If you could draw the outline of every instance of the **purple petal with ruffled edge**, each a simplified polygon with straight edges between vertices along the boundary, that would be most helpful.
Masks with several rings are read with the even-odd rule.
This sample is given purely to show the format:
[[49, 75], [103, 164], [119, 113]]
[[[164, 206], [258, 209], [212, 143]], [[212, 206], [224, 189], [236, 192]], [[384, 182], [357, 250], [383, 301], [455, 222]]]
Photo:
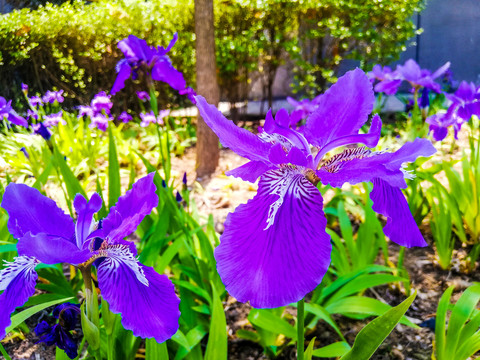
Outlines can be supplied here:
[[221, 243], [215, 250], [215, 257], [217, 261], [217, 269], [229, 293], [241, 302], [250, 301], [251, 305], [258, 308], [273, 308], [286, 305], [300, 300], [320, 283], [329, 266], [331, 247], [329, 235], [325, 233], [326, 221], [323, 211], [323, 200], [319, 191], [297, 170], [287, 167], [269, 171], [260, 178], [258, 193], [254, 198], [236, 208], [235, 212], [229, 214], [225, 223], [225, 231], [221, 237]]
[[125, 247], [116, 246], [108, 250], [108, 256], [98, 267], [97, 275], [102, 297], [109, 303], [111, 312], [121, 313], [122, 324], [127, 330], [132, 330], [134, 335], [146, 338], [153, 338], [160, 343], [170, 338], [177, 332], [180, 313], [179, 308], [179, 300], [175, 293], [174, 286], [166, 276], [156, 273], [154, 269], [140, 264]]
[[113, 86], [110, 92], [113, 95], [124, 88], [125, 85], [125, 81], [130, 78], [132, 70], [127, 60], [126, 59], [122, 59], [117, 63], [116, 68], [117, 76]]
[[374, 88], [375, 92], [382, 92], [386, 94], [387, 95], [395, 95], [397, 92], [401, 84], [402, 80], [398, 79], [394, 79], [396, 80], [386, 80], [382, 81], [377, 84], [376, 84]]
[[36, 259], [23, 256], [18, 256], [13, 263], [7, 263], [8, 267], [0, 271], [0, 291], [4, 290], [0, 297], [0, 339], [4, 338], [6, 334], [6, 328], [11, 325], [10, 315], [17, 307], [22, 306], [35, 291], [35, 287], [38, 276], [34, 268], [39, 263]]
[[404, 173], [401, 169], [403, 163], [415, 161], [416, 158], [420, 156], [428, 157], [434, 154], [436, 150], [429, 140], [417, 138], [413, 142], [409, 142], [403, 145], [400, 149], [393, 153], [378, 153], [372, 152], [364, 148], [359, 148], [347, 149], [343, 153], [336, 155], [322, 165], [322, 168], [316, 171], [317, 175], [326, 186], [328, 184], [334, 187], [340, 187], [345, 183], [356, 184], [362, 182], [368, 182], [375, 178], [379, 178], [384, 180], [394, 187], [405, 188], [407, 187]]
[[17, 184], [11, 183], [6, 188], [1, 205], [9, 214], [8, 229], [13, 236], [18, 239], [30, 232], [33, 234], [43, 233], [73, 240], [74, 230], [74, 224], [72, 219], [60, 209], [54, 201], [43, 195], [36, 189], [23, 184]]
[[16, 125], [22, 126], [26, 128], [28, 128], [28, 124], [27, 120], [19, 115], [13, 110], [8, 114], [7, 118], [10, 122]]
[[319, 152], [316, 157], [320, 159], [327, 153], [331, 150], [335, 148], [350, 144], [360, 143], [365, 145], [371, 149], [377, 145], [381, 135], [382, 122], [379, 115], [377, 114], [372, 118], [372, 122], [368, 134], [360, 134], [345, 136], [335, 139], [321, 148]]
[[250, 161], [243, 165], [232, 170], [226, 172], [225, 174], [229, 176], [234, 176], [253, 183], [257, 180], [259, 176], [260, 176], [267, 171], [276, 168], [273, 166], [264, 164], [263, 162], [257, 161]]
[[387, 223], [383, 230], [385, 234], [392, 241], [402, 246], [409, 247], [415, 247], [413, 246], [423, 247], [427, 245], [411, 213], [406, 200], [402, 192], [399, 188], [391, 186], [381, 179], [375, 178], [373, 181], [373, 189], [370, 195], [373, 202], [372, 210], [387, 217]]
[[244, 129], [237, 127], [234, 123], [223, 116], [223, 115], [214, 105], [208, 104], [206, 100], [198, 94], [195, 98], [200, 114], [205, 122], [219, 138], [223, 146], [229, 148], [239, 155], [244, 157], [250, 160], [268, 162], [268, 157], [271, 146], [271, 144], [262, 141], [259, 137]]
[[424, 157], [428, 157], [432, 155], [437, 151], [430, 141], [426, 139], [417, 138], [412, 142], [408, 142], [403, 145], [400, 149], [393, 153], [391, 158], [385, 166], [390, 170], [395, 170], [401, 167], [403, 163], [415, 161], [420, 156]]
[[156, 62], [152, 70], [152, 79], [158, 81], [162, 81], [166, 83], [176, 90], [178, 91], [183, 90], [186, 86], [186, 82], [184, 79], [183, 74], [174, 67], [169, 61], [168, 56], [166, 59], [162, 59]]
[[177, 41], [178, 39], [178, 34], [177, 32], [173, 35], [172, 39], [166, 49], [164, 49], [164, 52], [167, 53], [170, 51]]
[[19, 238], [17, 245], [18, 254], [36, 257], [44, 264], [69, 263], [75, 265], [82, 263], [91, 258], [91, 254], [89, 249], [81, 250], [77, 247], [75, 243], [69, 239], [43, 233], [33, 234], [30, 232]]
[[397, 71], [402, 75], [405, 80], [411, 82], [416, 83], [417, 80], [421, 78], [422, 74], [421, 73], [421, 69], [417, 63], [413, 59], [409, 59], [403, 64], [405, 65], [398, 65], [397, 67]]
[[82, 249], [84, 243], [91, 231], [93, 219], [94, 214], [100, 210], [102, 205], [102, 200], [99, 194], [94, 193], [88, 202], [81, 194], [76, 194], [74, 201], [74, 207], [77, 214], [77, 220], [75, 226], [75, 233], [77, 248]]
[[319, 100], [319, 104], [317, 110], [311, 114], [307, 120], [305, 127], [305, 135], [310, 144], [321, 147], [334, 140], [339, 137], [356, 134], [360, 128], [364, 125], [373, 109], [375, 99], [371, 83], [363, 71], [358, 68], [348, 72], [337, 81]]
[[158, 197], [156, 194], [156, 187], [153, 181], [154, 173], [150, 173], [133, 184], [132, 188], [119, 198], [117, 203], [110, 209], [110, 213], [102, 222], [102, 226], [103, 238], [107, 240], [110, 244], [120, 243], [123, 238], [133, 233], [146, 215], [150, 214], [153, 209], [158, 205]]

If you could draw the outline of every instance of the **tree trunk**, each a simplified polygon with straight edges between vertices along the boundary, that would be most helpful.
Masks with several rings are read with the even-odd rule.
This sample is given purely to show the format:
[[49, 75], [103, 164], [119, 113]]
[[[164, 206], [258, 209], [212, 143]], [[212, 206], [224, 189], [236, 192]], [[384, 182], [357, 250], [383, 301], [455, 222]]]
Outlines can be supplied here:
[[[196, 63], [197, 85], [197, 93], [205, 97], [208, 103], [213, 104], [217, 106], [219, 101], [219, 91], [216, 74], [215, 46], [214, 31], [213, 6], [213, 0], [195, 0], [195, 23], [196, 45]], [[215, 170], [218, 164], [219, 156], [218, 138], [213, 132], [199, 115], [197, 123], [197, 142], [196, 165], [196, 173], [199, 178], [212, 174]]]

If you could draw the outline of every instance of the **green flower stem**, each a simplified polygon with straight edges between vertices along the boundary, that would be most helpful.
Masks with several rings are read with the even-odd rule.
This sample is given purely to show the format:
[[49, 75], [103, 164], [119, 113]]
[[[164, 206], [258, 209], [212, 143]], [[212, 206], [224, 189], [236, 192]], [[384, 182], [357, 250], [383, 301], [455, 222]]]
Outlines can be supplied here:
[[[156, 129], [158, 137], [160, 154], [162, 162], [162, 165], [164, 173], [165, 181], [168, 187], [170, 177], [171, 165], [170, 147], [169, 130], [168, 121], [165, 121], [166, 127], [166, 144], [167, 152], [165, 155], [163, 151], [161, 132], [157, 123]], [[158, 104], [155, 92], [154, 86], [152, 81], [148, 82], [149, 86], [150, 102], [151, 108], [156, 118], [159, 115]]]
[[297, 360], [304, 360], [304, 298], [297, 303], [297, 356]]

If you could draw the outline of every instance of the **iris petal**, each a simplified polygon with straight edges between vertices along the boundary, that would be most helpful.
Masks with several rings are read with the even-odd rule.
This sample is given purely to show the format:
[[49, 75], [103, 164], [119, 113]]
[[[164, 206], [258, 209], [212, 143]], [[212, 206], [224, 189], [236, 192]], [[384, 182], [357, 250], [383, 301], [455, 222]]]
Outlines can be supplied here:
[[75, 243], [67, 239], [53, 235], [42, 233], [35, 234], [27, 233], [19, 239], [17, 245], [18, 253], [22, 255], [33, 256], [45, 264], [54, 264], [63, 262], [76, 265], [87, 261], [91, 256], [90, 249], [80, 250]]
[[110, 244], [116, 243], [133, 232], [141, 222], [158, 204], [158, 197], [156, 194], [156, 187], [153, 181], [154, 173], [151, 173], [146, 176], [138, 180], [126, 194], [120, 197], [116, 205], [111, 208], [108, 216], [103, 220], [102, 225], [103, 238], [107, 239]]
[[422, 156], [428, 157], [434, 154], [436, 150], [429, 140], [416, 138], [413, 142], [406, 142], [400, 149], [393, 153], [376, 153], [366, 154], [360, 151], [360, 155], [354, 153], [362, 148], [348, 149], [343, 153], [353, 153], [353, 155], [337, 161], [335, 166], [324, 166], [315, 172], [323, 184], [328, 184], [334, 187], [340, 187], [345, 183], [354, 184], [371, 181], [375, 178], [380, 178], [388, 182], [391, 186], [403, 188], [407, 187], [401, 167], [403, 163], [415, 161], [417, 157]]
[[243, 165], [232, 170], [226, 172], [225, 174], [229, 176], [234, 176], [253, 183], [265, 172], [275, 167], [268, 165], [260, 161], [250, 161]]
[[271, 146], [271, 145], [263, 141], [257, 136], [246, 130], [238, 127], [231, 121], [225, 118], [221, 112], [213, 105], [207, 103], [207, 101], [201, 96], [199, 95], [195, 97], [200, 114], [205, 122], [219, 138], [222, 145], [229, 148], [241, 156], [245, 157], [250, 160], [261, 161], [268, 163], [268, 156]]
[[90, 233], [92, 223], [94, 220], [93, 215], [101, 209], [102, 204], [102, 200], [99, 194], [94, 193], [91, 198], [89, 202], [80, 194], [76, 194], [74, 201], [74, 208], [78, 215], [76, 224], [75, 225], [75, 232], [77, 247], [80, 249], [82, 249], [84, 243]]
[[397, 187], [392, 187], [386, 182], [380, 179], [373, 179], [374, 186], [370, 195], [373, 202], [372, 209], [376, 212], [381, 214], [387, 217], [387, 223], [383, 230], [385, 234], [394, 242], [402, 246], [411, 247], [417, 246], [421, 247], [428, 246], [421, 234], [408, 206], [407, 202], [401, 190]]
[[152, 79], [158, 81], [162, 81], [166, 83], [178, 91], [183, 90], [186, 86], [186, 82], [181, 72], [176, 69], [168, 60], [168, 59], [162, 59], [156, 62], [152, 70]]
[[34, 269], [38, 262], [36, 259], [24, 256], [19, 256], [6, 268], [0, 271], [0, 290], [5, 290], [0, 296], [0, 339], [4, 338], [6, 334], [6, 328], [11, 325], [10, 315], [17, 307], [21, 306], [34, 294], [36, 281], [38, 276]]
[[258, 308], [272, 308], [286, 305], [301, 299], [320, 283], [329, 266], [331, 248], [329, 235], [325, 232], [326, 220], [322, 208], [323, 200], [319, 191], [299, 171], [286, 167], [281, 169], [268, 171], [260, 178], [258, 194], [251, 200], [237, 207], [234, 213], [229, 214], [225, 223], [225, 231], [222, 236], [220, 245], [215, 249], [215, 257], [217, 261], [217, 269], [227, 290], [238, 300], [242, 302], [250, 301], [251, 305]]
[[117, 246], [117, 251], [110, 250], [109, 255], [98, 267], [97, 273], [99, 285], [103, 298], [109, 303], [111, 312], [121, 313], [123, 326], [128, 330], [132, 330], [134, 335], [146, 338], [153, 338], [160, 343], [170, 338], [177, 332], [180, 313], [179, 308], [179, 300], [175, 293], [174, 286], [166, 276], [156, 273], [154, 269], [143, 265], [137, 262], [124, 246]]
[[44, 196], [36, 189], [23, 184], [17, 184], [11, 183], [6, 188], [1, 205], [9, 214], [8, 229], [13, 236], [18, 239], [30, 231], [33, 234], [44, 233], [70, 239], [73, 243], [74, 227], [73, 220], [60, 209], [54, 201]]
[[341, 146], [352, 144], [360, 143], [365, 145], [370, 148], [377, 146], [379, 140], [381, 135], [381, 131], [382, 123], [378, 113], [372, 118], [372, 122], [368, 134], [361, 134], [349, 135], [337, 138], [327, 144], [322, 148], [320, 150], [316, 157], [321, 159], [325, 154], [331, 150]]
[[342, 77], [328, 90], [319, 99], [318, 109], [310, 115], [306, 122], [304, 131], [306, 137], [310, 144], [321, 147], [337, 138], [348, 135], [357, 134], [359, 129], [365, 124], [373, 108], [375, 99], [371, 83], [363, 71], [358, 69], [348, 72]]

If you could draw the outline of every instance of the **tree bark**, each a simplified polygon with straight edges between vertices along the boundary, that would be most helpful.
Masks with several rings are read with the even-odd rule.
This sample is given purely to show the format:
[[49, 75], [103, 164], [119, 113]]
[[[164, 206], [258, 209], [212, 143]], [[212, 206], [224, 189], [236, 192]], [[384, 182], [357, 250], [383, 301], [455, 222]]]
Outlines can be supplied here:
[[[219, 98], [219, 89], [216, 74], [215, 46], [213, 8], [213, 0], [195, 0], [195, 23], [196, 45], [196, 63], [197, 85], [197, 93], [205, 97], [208, 103], [218, 106]], [[212, 174], [215, 170], [218, 164], [219, 156], [218, 138], [199, 115], [197, 123], [197, 140], [196, 169], [197, 177], [201, 178]]]

